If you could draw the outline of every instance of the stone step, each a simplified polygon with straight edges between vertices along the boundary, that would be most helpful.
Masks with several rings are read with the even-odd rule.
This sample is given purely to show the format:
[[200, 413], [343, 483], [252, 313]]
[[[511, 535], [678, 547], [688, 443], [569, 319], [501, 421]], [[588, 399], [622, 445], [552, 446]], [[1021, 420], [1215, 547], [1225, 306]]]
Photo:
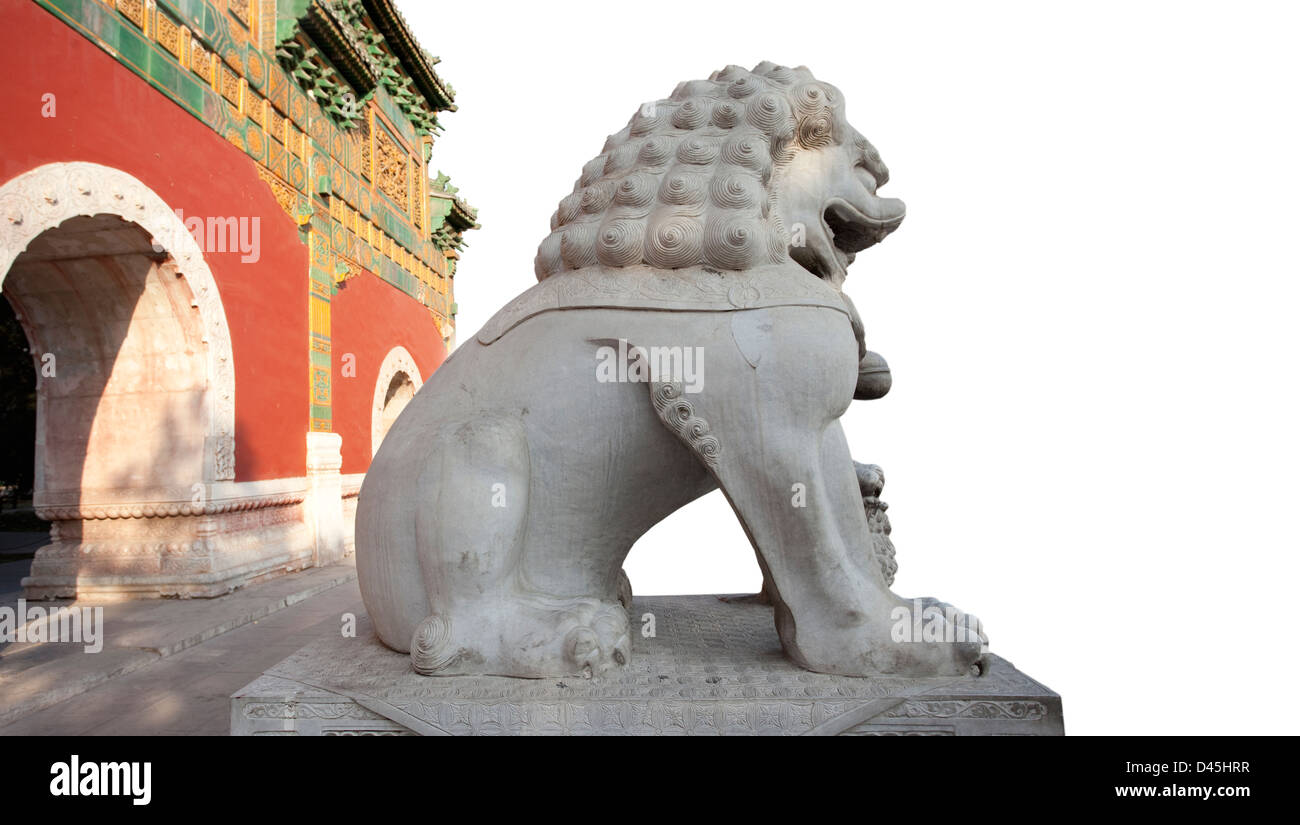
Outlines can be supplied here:
[[[98, 604], [91, 602], [31, 602], [31, 606], [45, 609], [62, 605], [103, 609], [102, 650], [87, 653], [84, 643], [12, 643], [0, 649], [0, 726], [89, 690], [93, 687], [272, 614], [356, 578], [355, 566], [350, 562], [312, 569], [249, 586], [228, 595], [211, 599], [162, 599]], [[35, 631], [34, 623], [20, 620], [26, 636]]]

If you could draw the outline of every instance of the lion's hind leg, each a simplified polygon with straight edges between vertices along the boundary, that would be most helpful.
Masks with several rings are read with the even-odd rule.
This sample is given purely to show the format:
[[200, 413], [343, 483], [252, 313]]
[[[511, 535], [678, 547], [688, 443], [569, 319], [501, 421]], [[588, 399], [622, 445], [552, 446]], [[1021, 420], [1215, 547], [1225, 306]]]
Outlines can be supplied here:
[[619, 602], [588, 595], [561, 598], [531, 584], [523, 566], [530, 520], [531, 457], [527, 431], [519, 417], [500, 413], [485, 413], [443, 425], [438, 434], [438, 446], [418, 481], [417, 497], [427, 503], [416, 519], [416, 537], [428, 610], [412, 627], [409, 647], [413, 669], [428, 676], [480, 673], [526, 677], [597, 676], [630, 660], [630, 640], [626, 610]]
[[403, 605], [405, 639], [416, 671], [426, 674], [452, 672], [458, 663], [466, 665], [491, 659], [497, 649], [490, 606], [504, 598], [521, 554], [529, 508], [530, 461], [527, 434], [517, 416], [483, 413], [444, 422], [431, 434], [435, 444], [416, 482], [414, 493], [405, 494], [420, 503], [414, 515], [414, 542], [419, 560], [418, 587], [425, 598]]

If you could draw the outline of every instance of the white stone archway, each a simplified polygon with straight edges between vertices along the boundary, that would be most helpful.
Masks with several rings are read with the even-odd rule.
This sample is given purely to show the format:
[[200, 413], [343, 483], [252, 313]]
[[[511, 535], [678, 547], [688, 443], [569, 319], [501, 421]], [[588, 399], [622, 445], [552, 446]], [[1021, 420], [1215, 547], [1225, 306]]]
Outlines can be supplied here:
[[388, 429], [405, 406], [421, 387], [423, 380], [413, 357], [403, 346], [395, 346], [385, 357], [381, 365], [375, 387], [372, 408], [372, 456], [377, 452]]
[[29, 339], [38, 372], [35, 505], [37, 515], [51, 522], [50, 542], [38, 551], [24, 585], [27, 597], [215, 596], [254, 578], [310, 564], [310, 534], [301, 512], [306, 479], [283, 485], [235, 482], [235, 377], [230, 332], [218, 287], [200, 246], [171, 207], [142, 182], [123, 171], [92, 163], [71, 162], [44, 165], [0, 184], [0, 289], [14, 306]]
[[79, 216], [111, 215], [138, 226], [162, 243], [170, 257], [164, 265], [188, 281], [194, 306], [200, 317], [207, 365], [206, 411], [208, 419], [203, 482], [208, 483], [235, 479], [235, 378], [230, 334], [219, 290], [197, 242], [171, 207], [145, 184], [126, 172], [92, 162], [48, 163], [11, 179], [0, 186], [0, 290], [15, 260], [41, 234]]

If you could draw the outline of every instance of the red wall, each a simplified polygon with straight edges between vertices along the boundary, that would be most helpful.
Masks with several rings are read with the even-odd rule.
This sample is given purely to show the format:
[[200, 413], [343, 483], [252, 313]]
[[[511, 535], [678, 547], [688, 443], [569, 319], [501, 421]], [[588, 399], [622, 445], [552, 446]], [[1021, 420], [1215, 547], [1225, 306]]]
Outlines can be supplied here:
[[[409, 351], [426, 380], [445, 358], [447, 353], [436, 325], [426, 308], [368, 271], [342, 283], [332, 302], [332, 321], [334, 430], [342, 435], [343, 474], [363, 472], [368, 468], [371, 457], [371, 420], [375, 389], [383, 360], [392, 348], [401, 345]], [[355, 355], [355, 377], [343, 376], [344, 358], [348, 354]]]
[[[82, 160], [113, 167], [137, 177], [169, 204], [190, 216], [261, 216], [261, 257], [256, 263], [241, 263], [239, 253], [208, 253], [205, 258], [216, 279], [231, 332], [236, 379], [236, 472], [238, 481], [304, 475], [306, 455], [305, 438], [309, 422], [308, 319], [308, 249], [300, 242], [295, 224], [279, 207], [266, 184], [259, 179], [252, 160], [57, 18], [27, 0], [0, 0], [0, 74], [5, 84], [0, 120], [0, 183], [42, 164]], [[57, 117], [42, 118], [43, 94], [55, 94]], [[435, 360], [426, 345], [423, 358]], [[366, 457], [369, 453], [367, 408]], [[420, 359], [420, 350], [406, 345]]]

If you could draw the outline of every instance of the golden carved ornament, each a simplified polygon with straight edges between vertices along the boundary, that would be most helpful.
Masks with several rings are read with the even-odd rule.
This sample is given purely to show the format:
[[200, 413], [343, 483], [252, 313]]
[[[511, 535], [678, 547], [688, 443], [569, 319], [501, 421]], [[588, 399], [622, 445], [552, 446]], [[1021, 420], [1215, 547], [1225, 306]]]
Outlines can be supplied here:
[[252, 26], [252, 13], [250, 0], [228, 0], [228, 6], [231, 13], [238, 19], [251, 28]]
[[119, 12], [143, 31], [148, 32], [146, 3], [142, 0], [116, 0], [116, 6]]
[[282, 181], [267, 169], [257, 166], [257, 174], [270, 187], [277, 202], [285, 213], [292, 218], [296, 217], [298, 201], [297, 194], [292, 187]]
[[408, 157], [382, 127], [375, 130], [375, 171], [376, 181], [381, 190], [405, 212], [408, 208]]
[[156, 18], [155, 38], [160, 45], [184, 64], [184, 49], [188, 36], [188, 30], [174, 22], [166, 15], [159, 12]]

